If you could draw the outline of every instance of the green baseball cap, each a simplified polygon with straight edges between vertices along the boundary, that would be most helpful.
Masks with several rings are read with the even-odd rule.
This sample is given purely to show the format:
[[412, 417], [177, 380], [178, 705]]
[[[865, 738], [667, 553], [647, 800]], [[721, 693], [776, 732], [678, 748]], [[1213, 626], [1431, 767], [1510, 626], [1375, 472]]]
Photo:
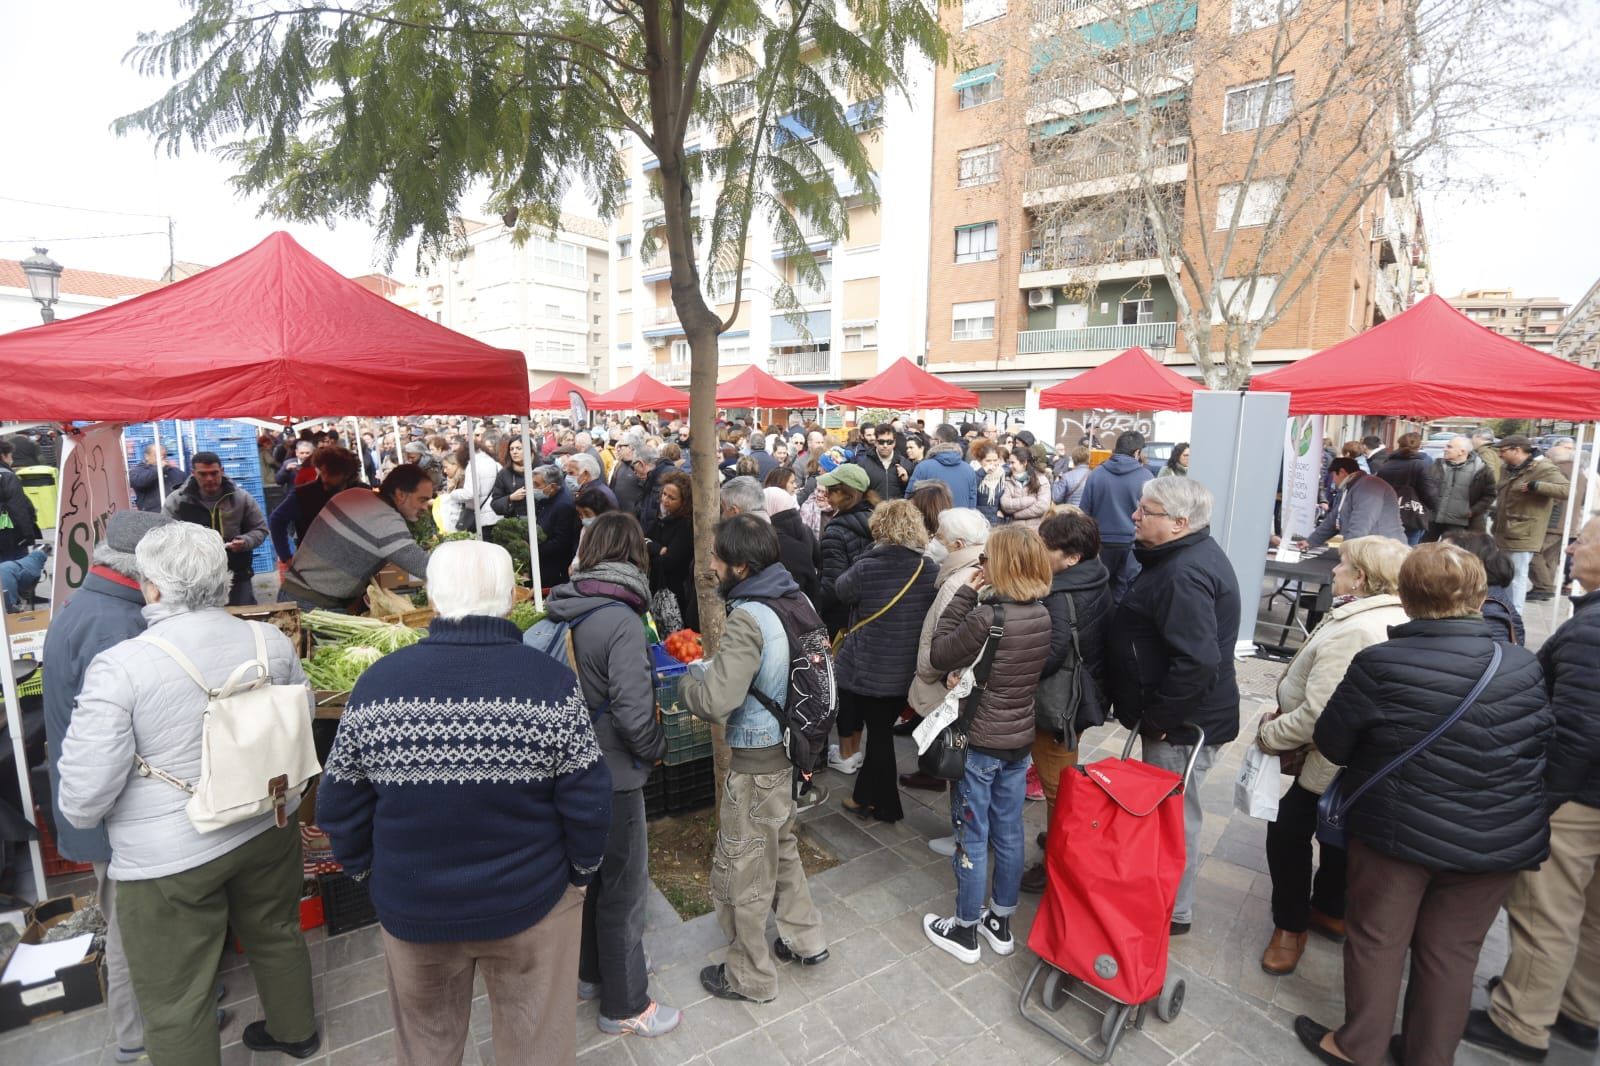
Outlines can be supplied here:
[[870, 486], [870, 480], [865, 470], [857, 464], [846, 463], [838, 466], [831, 472], [821, 475], [818, 479], [818, 485], [825, 487], [842, 484], [861, 492], [867, 492]]

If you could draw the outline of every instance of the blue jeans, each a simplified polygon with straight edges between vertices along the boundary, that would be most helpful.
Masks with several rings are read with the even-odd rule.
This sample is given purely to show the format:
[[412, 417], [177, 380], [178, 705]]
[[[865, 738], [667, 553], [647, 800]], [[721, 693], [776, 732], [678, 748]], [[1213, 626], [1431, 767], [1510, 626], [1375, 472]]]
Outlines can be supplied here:
[[3, 609], [8, 612], [22, 611], [22, 601], [25, 596], [31, 597], [41, 576], [47, 553], [40, 551], [34, 551], [19, 559], [0, 562], [0, 596], [3, 600]]
[[1513, 605], [1519, 614], [1525, 610], [1527, 595], [1531, 587], [1529, 572], [1532, 559], [1536, 553], [1531, 551], [1512, 551], [1507, 553], [1515, 570], [1510, 590]]
[[989, 880], [987, 869], [990, 849], [995, 853], [991, 911], [1000, 917], [1012, 914], [1017, 908], [1024, 857], [1023, 814], [1029, 756], [1012, 763], [969, 749], [964, 777], [955, 783], [951, 793], [951, 817], [957, 847], [952, 859], [957, 886], [956, 918], [961, 925], [975, 925], [981, 917]]

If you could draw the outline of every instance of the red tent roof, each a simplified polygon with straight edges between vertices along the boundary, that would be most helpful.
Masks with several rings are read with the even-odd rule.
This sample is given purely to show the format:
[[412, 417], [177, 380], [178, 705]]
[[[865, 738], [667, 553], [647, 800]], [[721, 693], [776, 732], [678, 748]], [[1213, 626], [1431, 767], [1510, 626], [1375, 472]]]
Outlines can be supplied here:
[[980, 401], [976, 393], [946, 383], [902, 356], [889, 367], [863, 384], [827, 393], [824, 398], [829, 404], [858, 407], [880, 407], [898, 410], [926, 408], [976, 408]]
[[570, 406], [570, 392], [577, 392], [586, 405], [592, 406], [599, 394], [572, 383], [563, 377], [558, 376], [551, 381], [531, 392], [529, 396], [529, 410], [564, 410]]
[[613, 390], [599, 395], [589, 402], [589, 408], [596, 410], [629, 410], [652, 411], [665, 410], [688, 411], [690, 402], [689, 394], [671, 388], [659, 382], [646, 372], [641, 372], [635, 378]]
[[1040, 407], [1046, 409], [1096, 409], [1126, 412], [1192, 411], [1194, 391], [1204, 391], [1203, 385], [1160, 364], [1138, 346], [1128, 349], [1107, 362], [1076, 377], [1043, 390], [1040, 395]]
[[0, 406], [6, 419], [144, 421], [158, 419], [243, 416], [297, 421], [323, 415], [404, 415], [438, 411], [521, 412], [527, 397], [526, 366], [520, 352], [494, 348], [432, 322], [347, 279], [280, 232], [225, 263], [133, 299], [85, 315], [0, 336], [0, 381], [8, 382]]
[[1393, 414], [1426, 419], [1451, 416], [1490, 418], [1542, 418], [1583, 421], [1600, 418], [1600, 373], [1540, 352], [1476, 324], [1435, 294], [1429, 296], [1402, 314], [1297, 363], [1254, 378], [1251, 390], [1289, 392], [1291, 414]]
[[758, 367], [752, 365], [730, 380], [718, 386], [716, 393], [716, 404], [723, 408], [796, 407], [816, 407], [818, 403], [817, 395], [778, 380]]

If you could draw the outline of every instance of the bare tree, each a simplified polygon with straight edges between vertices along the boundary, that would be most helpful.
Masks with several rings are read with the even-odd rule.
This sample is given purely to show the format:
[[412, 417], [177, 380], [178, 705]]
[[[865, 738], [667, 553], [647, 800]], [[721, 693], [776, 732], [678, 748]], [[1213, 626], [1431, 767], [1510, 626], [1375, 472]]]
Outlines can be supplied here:
[[1358, 328], [1403, 310], [1425, 284], [1426, 248], [1416, 200], [1421, 182], [1433, 189], [1470, 179], [1456, 169], [1464, 152], [1487, 145], [1526, 145], [1555, 120], [1572, 80], [1552, 46], [1547, 12], [1517, 0], [1243, 0], [1206, 5], [1186, 0], [1033, 0], [1029, 40], [1013, 39], [1011, 60], [1033, 75], [1025, 90], [1012, 94], [1013, 151], [1022, 154], [1033, 268], [1066, 271], [1070, 288], [1092, 295], [1107, 263], [1141, 261], [1170, 287], [1186, 348], [1212, 389], [1236, 389], [1248, 383], [1256, 351], [1275, 324], [1310, 311], [1294, 308], [1309, 292], [1349, 302], [1350, 277], [1367, 279], [1355, 317]]

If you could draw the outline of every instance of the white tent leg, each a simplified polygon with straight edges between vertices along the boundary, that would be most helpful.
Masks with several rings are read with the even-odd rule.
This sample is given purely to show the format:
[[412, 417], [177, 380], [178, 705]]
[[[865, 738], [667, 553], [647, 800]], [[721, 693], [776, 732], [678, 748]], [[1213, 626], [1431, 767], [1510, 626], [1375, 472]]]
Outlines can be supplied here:
[[1577, 488], [1586, 432], [1592, 427], [1581, 424], [1576, 429], [1573, 467], [1568, 489], [1563, 518], [1559, 534], [1560, 555], [1557, 560], [1554, 578], [1556, 588], [1551, 603], [1550, 629], [1553, 634], [1561, 621], [1561, 611], [1569, 586], [1563, 579], [1565, 571], [1565, 549], [1574, 532], [1574, 521], [1579, 517], [1577, 505]]
[[[9, 633], [5, 619], [5, 611], [0, 607], [0, 649], [4, 649], [0, 664], [0, 687], [3, 691], [7, 727], [11, 738], [23, 815], [30, 824], [34, 824], [34, 801], [25, 750], [19, 697], [11, 664]], [[29, 843], [36, 901], [41, 901], [48, 897], [39, 842], [35, 839]]]
[[353, 447], [358, 460], [359, 469], [358, 478], [365, 478], [365, 453], [362, 444], [359, 421], [355, 416], [351, 416], [351, 421], [353, 428]]
[[478, 490], [475, 441], [477, 421], [469, 419], [466, 437], [466, 446], [469, 460], [467, 476], [471, 491], [475, 533], [475, 539], [483, 541], [483, 524], [481, 519], [480, 496]]
[[536, 610], [543, 610], [541, 567], [538, 548], [534, 493], [531, 484], [531, 476], [534, 466], [528, 418], [523, 418], [521, 434], [523, 459], [525, 499], [530, 557], [530, 573]]
[[[159, 422], [152, 422], [153, 440], [157, 456], [156, 462], [158, 482], [158, 496], [160, 503], [164, 505], [166, 494], [166, 489], [164, 473], [164, 462], [161, 454], [160, 431]], [[182, 463], [180, 457], [179, 465], [181, 469]], [[180, 438], [180, 450], [181, 448], [181, 436]]]

